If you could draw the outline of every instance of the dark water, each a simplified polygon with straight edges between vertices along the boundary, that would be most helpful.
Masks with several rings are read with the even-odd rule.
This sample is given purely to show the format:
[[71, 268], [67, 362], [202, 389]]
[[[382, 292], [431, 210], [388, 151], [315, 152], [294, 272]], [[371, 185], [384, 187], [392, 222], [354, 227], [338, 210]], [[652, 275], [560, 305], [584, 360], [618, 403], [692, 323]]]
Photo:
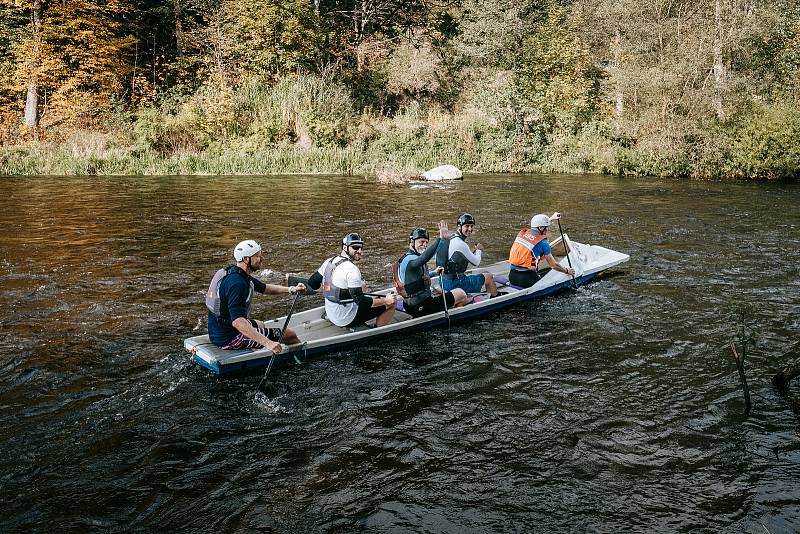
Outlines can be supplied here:
[[[536, 532], [565, 531], [792, 532], [800, 530], [800, 385], [781, 396], [768, 381], [787, 360], [800, 330], [800, 187], [796, 185], [708, 183], [592, 177], [471, 176], [463, 183], [430, 189], [384, 188], [358, 178], [294, 177], [276, 178], [29, 178], [0, 180], [0, 437], [1, 531], [54, 530], [154, 530], [316, 532]], [[264, 243], [271, 282], [288, 272], [311, 272], [333, 251], [342, 234], [355, 229], [367, 238], [364, 276], [380, 287], [390, 279], [385, 265], [401, 253], [409, 229], [445, 218], [452, 222], [463, 209], [474, 213], [488, 260], [503, 259], [518, 227], [535, 212], [560, 210], [572, 238], [628, 252], [633, 260], [584, 288], [525, 305], [452, 329], [333, 354], [306, 365], [273, 369], [271, 397], [256, 393], [260, 375], [218, 380], [191, 362], [181, 344], [205, 318], [201, 296], [214, 270], [228, 262], [229, 249], [243, 237]], [[747, 421], [737, 374], [726, 344], [737, 330], [737, 308], [749, 303], [759, 338], [747, 361], [754, 407]], [[258, 317], [286, 313], [286, 297], [262, 297], [254, 310]]]

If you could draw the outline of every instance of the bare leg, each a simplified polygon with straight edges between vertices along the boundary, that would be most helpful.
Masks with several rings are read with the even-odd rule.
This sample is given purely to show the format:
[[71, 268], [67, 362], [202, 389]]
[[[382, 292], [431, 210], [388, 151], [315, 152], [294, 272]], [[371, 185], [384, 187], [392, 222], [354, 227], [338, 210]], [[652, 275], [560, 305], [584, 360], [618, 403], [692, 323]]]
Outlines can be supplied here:
[[497, 295], [497, 287], [492, 274], [487, 272], [483, 273], [483, 277], [484, 275], [486, 289], [492, 298]]
[[[283, 344], [290, 345], [300, 343], [300, 341], [296, 333], [291, 329], [287, 328], [282, 341]], [[261, 321], [255, 320], [256, 324], [261, 328], [265, 328], [265, 324]]]
[[301, 342], [299, 338], [296, 333], [291, 329], [287, 328], [287, 329], [284, 335], [282, 343], [288, 345], [292, 345], [297, 344]]
[[379, 327], [384, 326], [390, 323], [393, 317], [396, 310], [395, 306], [390, 306], [392, 307], [388, 308], [376, 318], [376, 326]]
[[449, 292], [453, 294], [454, 300], [454, 307], [460, 307], [465, 305], [467, 301], [467, 294], [462, 288], [456, 288]]

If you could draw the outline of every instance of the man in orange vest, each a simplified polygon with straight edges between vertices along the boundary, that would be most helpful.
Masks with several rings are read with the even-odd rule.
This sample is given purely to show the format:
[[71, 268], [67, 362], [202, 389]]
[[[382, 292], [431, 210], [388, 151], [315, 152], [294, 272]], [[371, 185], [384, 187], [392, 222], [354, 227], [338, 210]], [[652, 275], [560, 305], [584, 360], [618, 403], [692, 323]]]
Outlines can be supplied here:
[[530, 229], [526, 228], [521, 230], [516, 237], [510, 251], [509, 261], [510, 265], [509, 282], [515, 286], [526, 288], [535, 284], [540, 278], [537, 271], [540, 261], [544, 258], [552, 269], [574, 277], [575, 269], [562, 267], [552, 255], [551, 248], [547, 240], [547, 231], [551, 221], [560, 219], [560, 213], [556, 212], [551, 217], [541, 213], [533, 216], [530, 223]]

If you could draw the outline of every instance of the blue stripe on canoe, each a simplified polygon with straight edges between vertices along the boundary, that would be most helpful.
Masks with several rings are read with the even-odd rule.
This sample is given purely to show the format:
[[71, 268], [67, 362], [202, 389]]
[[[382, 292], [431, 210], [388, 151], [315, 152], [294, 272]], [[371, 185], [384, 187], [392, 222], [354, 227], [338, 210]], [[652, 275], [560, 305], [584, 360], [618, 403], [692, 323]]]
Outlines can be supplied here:
[[[571, 279], [561, 283], [531, 294], [470, 310], [451, 317], [452, 323], [455, 324], [479, 317], [522, 302], [550, 295], [573, 285]], [[304, 362], [310, 357], [325, 353], [339, 351], [348, 348], [369, 343], [376, 338], [368, 337], [359, 340], [337, 343], [306, 350], [294, 351], [289, 353], [276, 355], [274, 365], [285, 363], [286, 361], [298, 359]], [[264, 368], [268, 365], [271, 356], [266, 356], [261, 358], [221, 365], [212, 364], [195, 355], [194, 360], [200, 365], [217, 375], [231, 375]], [[438, 319], [388, 334], [393, 336], [405, 333], [431, 329], [447, 325], [447, 317]], [[579, 286], [593, 278], [596, 274], [591, 274], [575, 278], [575, 280]]]

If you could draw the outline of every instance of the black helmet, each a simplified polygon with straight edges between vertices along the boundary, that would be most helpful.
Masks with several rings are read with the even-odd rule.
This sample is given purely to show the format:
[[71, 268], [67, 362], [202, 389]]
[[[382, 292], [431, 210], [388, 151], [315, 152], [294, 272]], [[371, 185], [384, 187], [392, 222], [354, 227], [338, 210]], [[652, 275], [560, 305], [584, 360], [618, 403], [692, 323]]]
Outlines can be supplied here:
[[409, 239], [413, 241], [417, 239], [426, 238], [424, 239], [429, 239], [429, 234], [426, 229], [422, 228], [416, 228], [410, 233]]
[[360, 235], [360, 234], [354, 232], [346, 235], [342, 240], [342, 244], [348, 247], [354, 245], [359, 245], [363, 246], [364, 242]]
[[476, 223], [475, 219], [471, 214], [467, 213], [462, 213], [464, 214], [461, 214], [457, 221], [457, 226], [461, 226], [465, 224], [470, 224], [475, 225]]

